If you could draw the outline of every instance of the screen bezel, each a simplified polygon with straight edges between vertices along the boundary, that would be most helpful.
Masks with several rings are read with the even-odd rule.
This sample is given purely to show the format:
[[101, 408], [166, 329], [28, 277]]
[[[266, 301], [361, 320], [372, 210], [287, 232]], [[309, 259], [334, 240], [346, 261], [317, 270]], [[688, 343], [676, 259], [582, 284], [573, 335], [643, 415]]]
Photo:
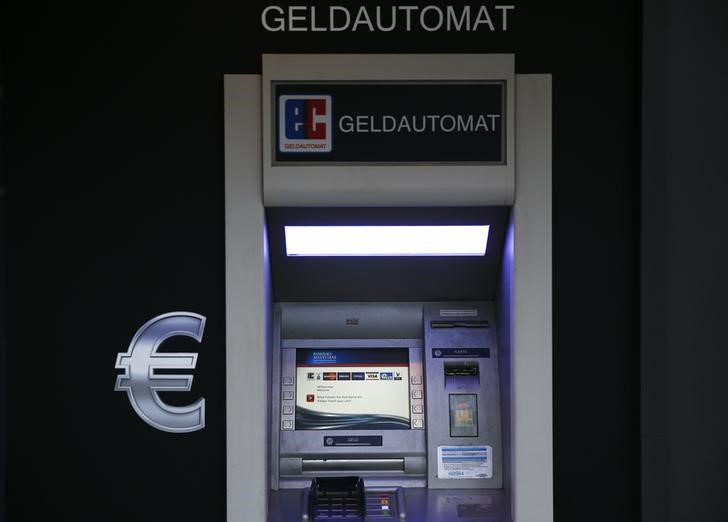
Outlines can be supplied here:
[[[324, 340], [304, 339], [281, 340], [279, 365], [275, 389], [276, 403], [273, 404], [274, 428], [278, 436], [278, 449], [281, 456], [337, 454], [343, 452], [341, 447], [326, 447], [323, 440], [327, 436], [359, 436], [382, 435], [382, 445], [375, 447], [348, 447], [345, 452], [350, 455], [416, 455], [425, 451], [425, 430], [410, 427], [410, 429], [374, 430], [281, 430], [280, 398], [281, 382], [284, 375], [295, 375], [296, 348], [340, 348], [355, 349], [378, 348], [409, 348], [409, 376], [420, 375], [424, 378], [423, 357], [423, 339], [328, 339]], [[409, 387], [411, 396], [413, 388], [423, 389], [423, 386], [413, 386], [410, 379]]]

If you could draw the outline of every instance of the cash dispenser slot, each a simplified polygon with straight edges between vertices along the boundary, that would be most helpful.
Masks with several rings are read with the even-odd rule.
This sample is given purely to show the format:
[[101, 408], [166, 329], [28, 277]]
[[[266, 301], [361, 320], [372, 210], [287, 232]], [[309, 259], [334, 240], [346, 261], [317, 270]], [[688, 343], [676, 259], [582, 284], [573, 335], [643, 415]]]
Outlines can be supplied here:
[[369, 472], [373, 471], [380, 472], [405, 472], [405, 458], [392, 458], [390, 459], [302, 459], [301, 464], [302, 472], [306, 473], [335, 472]]

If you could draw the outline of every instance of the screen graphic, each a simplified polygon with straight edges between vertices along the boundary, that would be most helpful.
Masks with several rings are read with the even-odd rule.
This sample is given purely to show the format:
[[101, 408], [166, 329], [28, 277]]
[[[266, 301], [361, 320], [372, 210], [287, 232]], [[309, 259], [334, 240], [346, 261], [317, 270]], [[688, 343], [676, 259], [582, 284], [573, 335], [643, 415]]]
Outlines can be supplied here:
[[369, 429], [410, 429], [409, 398], [409, 352], [407, 348], [376, 348], [372, 349], [299, 349], [296, 353], [296, 430]]

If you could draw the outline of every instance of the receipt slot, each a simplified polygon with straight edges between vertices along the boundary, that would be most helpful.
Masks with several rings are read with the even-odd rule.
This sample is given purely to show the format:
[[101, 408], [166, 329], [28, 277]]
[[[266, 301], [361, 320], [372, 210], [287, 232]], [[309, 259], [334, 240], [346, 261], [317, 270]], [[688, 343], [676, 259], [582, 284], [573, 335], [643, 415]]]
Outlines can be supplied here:
[[550, 76], [514, 74], [514, 55], [264, 55], [262, 74], [225, 76], [227, 520], [367, 520], [548, 522], [553, 520], [551, 346], [551, 307]]

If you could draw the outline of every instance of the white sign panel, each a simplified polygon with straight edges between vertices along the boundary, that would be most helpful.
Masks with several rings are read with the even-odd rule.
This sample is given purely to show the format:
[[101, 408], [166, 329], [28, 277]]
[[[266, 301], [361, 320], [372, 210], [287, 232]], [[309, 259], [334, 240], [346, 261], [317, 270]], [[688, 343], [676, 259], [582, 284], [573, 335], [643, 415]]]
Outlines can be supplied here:
[[438, 446], [437, 455], [438, 472], [437, 477], [441, 479], [481, 479], [492, 478], [493, 471], [492, 466], [492, 446], [482, 445], [480, 446]]

